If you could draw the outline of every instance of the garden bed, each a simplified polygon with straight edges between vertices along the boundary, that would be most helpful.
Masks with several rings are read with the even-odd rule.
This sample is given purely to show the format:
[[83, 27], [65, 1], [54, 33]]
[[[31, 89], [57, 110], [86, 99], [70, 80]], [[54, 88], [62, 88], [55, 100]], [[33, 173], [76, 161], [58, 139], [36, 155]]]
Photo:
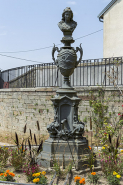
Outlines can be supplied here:
[[[58, 176], [60, 177], [56, 176], [55, 177], [53, 181], [52, 185], [75, 185], [74, 179], [77, 175], [78, 176], [82, 179], [83, 177], [85, 180], [86, 185], [90, 185], [90, 182], [88, 182], [88, 175], [91, 175], [90, 168], [85, 167], [85, 168], [86, 169], [77, 171], [73, 166], [72, 169], [70, 172], [71, 173], [64, 173], [64, 175], [62, 175], [64, 171], [61, 167], [61, 171], [62, 173]], [[12, 185], [17, 184], [22, 184], [20, 185], [29, 184], [35, 184], [34, 182], [30, 181], [28, 183], [27, 176], [24, 172], [24, 169], [19, 171], [16, 171], [14, 167], [13, 167], [11, 163], [7, 163], [7, 165], [4, 169], [4, 173], [7, 170], [14, 173], [15, 174], [14, 178], [14, 182], [6, 181], [5, 182], [1, 181], [0, 180], [0, 185], [4, 184], [8, 184], [7, 183]], [[99, 179], [98, 184], [103, 185], [107, 185], [109, 184], [106, 177], [102, 171], [100, 164], [101, 164], [100, 162], [101, 158], [98, 156], [101, 155], [97, 152], [101, 151], [105, 153], [106, 147], [93, 147], [93, 151], [99, 154], [96, 154], [96, 156], [98, 167], [94, 167], [93, 171], [97, 173], [95, 174], [99, 176]], [[56, 172], [54, 168], [49, 168], [39, 167], [38, 172], [40, 172], [45, 171], [46, 173], [47, 180], [47, 184], [49, 184], [51, 185], [51, 182]], [[17, 149], [17, 146], [12, 147], [5, 143], [0, 143], [1, 146], [5, 145], [4, 146], [4, 151], [7, 151], [10, 147], [10, 151], [12, 151], [12, 148], [15, 149]], [[120, 185], [123, 185], [123, 179], [121, 176], [120, 181]], [[27, 151], [26, 155], [28, 156], [28, 152], [29, 146], [27, 146]], [[22, 151], [22, 148], [19, 147], [19, 150]], [[13, 154], [11, 153], [11, 155], [9, 157], [11, 158]], [[89, 145], [89, 149], [91, 150], [91, 148]], [[120, 152], [121, 152], [120, 148], [119, 151]], [[122, 155], [123, 157], [123, 152]], [[8, 146], [5, 146], [6, 145]], [[101, 149], [102, 148], [104, 149]]]
[[[14, 168], [10, 166], [8, 166], [5, 170], [9, 169], [11, 172], [12, 170], [15, 175], [14, 179], [15, 179], [14, 183], [12, 182], [6, 182], [8, 181], [4, 182], [0, 181], [0, 185], [4, 185], [4, 184], [6, 185], [8, 183], [12, 185], [17, 184], [23, 184], [21, 185], [28, 184], [36, 184], [32, 182], [28, 182], [27, 180], [27, 176], [22, 172], [21, 171], [19, 172], [14, 171]], [[82, 170], [76, 171], [75, 168], [72, 168], [72, 173], [69, 173], [69, 175], [66, 185], [75, 185], [74, 178], [76, 176], [80, 176], [81, 178], [85, 178], [86, 185], [90, 185], [90, 183], [88, 181], [88, 176], [90, 173], [90, 169], [88, 168], [84, 170]], [[97, 184], [104, 185], [108, 185], [108, 182], [105, 176], [101, 170], [101, 167], [95, 167], [94, 172], [95, 170], [96, 174], [98, 174], [100, 178], [99, 179], [99, 183]], [[52, 168], [48, 168], [40, 167], [40, 171], [46, 171], [46, 176], [48, 180], [48, 184], [50, 183], [53, 178], [53, 177], [55, 173], [54, 169]], [[58, 177], [56, 176], [52, 184], [53, 185], [64, 185], [66, 179], [67, 173], [66, 175]], [[123, 178], [121, 178], [120, 185], [123, 185]]]
[[[75, 185], [74, 178], [76, 176], [80, 176], [82, 179], [84, 176], [86, 184], [87, 185], [91, 184], [88, 181], [87, 183], [88, 178], [87, 177], [89, 173], [90, 175], [89, 169], [85, 170], [76, 171], [73, 167], [72, 174], [69, 174], [69, 177], [66, 185], [68, 184]], [[13, 171], [15, 174], [15, 178], [14, 176], [15, 182], [15, 183], [26, 184], [35, 184], [32, 182], [28, 182], [27, 179], [26, 175], [24, 173], [20, 172], [15, 172], [13, 168], [11, 167], [9, 167], [10, 171]], [[50, 183], [52, 179], [54, 174], [55, 174], [55, 171], [54, 170], [50, 168], [48, 169], [40, 167], [40, 170], [43, 171], [45, 170], [46, 172], [46, 176], [48, 180], [48, 184]], [[107, 185], [108, 184], [107, 180], [104, 176], [104, 175], [100, 169], [101, 168], [95, 168], [96, 173], [100, 176], [99, 184], [103, 185]], [[59, 185], [64, 185], [66, 177], [67, 176], [60, 177], [60, 178], [56, 176], [52, 185], [58, 184]], [[121, 185], [123, 185], [123, 180], [121, 180]], [[4, 184], [4, 183], [0, 181], [0, 184]], [[13, 184], [13, 182], [9, 182], [9, 183]], [[5, 182], [5, 184], [8, 183], [8, 182]], [[6, 169], [8, 169], [7, 167]]]

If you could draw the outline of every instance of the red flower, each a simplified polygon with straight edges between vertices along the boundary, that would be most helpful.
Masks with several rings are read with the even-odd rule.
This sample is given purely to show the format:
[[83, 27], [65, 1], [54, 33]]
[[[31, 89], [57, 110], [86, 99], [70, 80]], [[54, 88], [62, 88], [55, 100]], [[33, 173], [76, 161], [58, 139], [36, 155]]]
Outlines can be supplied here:
[[108, 133], [105, 132], [104, 134], [106, 135]]
[[122, 106], [123, 108], [123, 105]]
[[117, 114], [120, 115], [120, 113]]

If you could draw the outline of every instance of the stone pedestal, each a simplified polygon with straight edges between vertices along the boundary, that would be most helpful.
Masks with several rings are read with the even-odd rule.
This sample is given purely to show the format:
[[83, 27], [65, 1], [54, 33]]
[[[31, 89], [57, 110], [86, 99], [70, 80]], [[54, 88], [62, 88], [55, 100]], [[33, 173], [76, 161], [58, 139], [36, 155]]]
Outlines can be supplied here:
[[84, 169], [87, 164], [87, 160], [83, 160], [85, 155], [87, 156], [89, 155], [88, 142], [84, 136], [83, 138], [84, 128], [84, 123], [78, 120], [78, 106], [81, 99], [77, 97], [76, 92], [74, 89], [69, 87], [70, 88], [59, 88], [59, 89], [56, 93], [55, 97], [51, 99], [53, 103], [54, 107], [54, 120], [49, 126], [48, 124], [47, 130], [49, 131], [50, 137], [50, 138], [45, 141], [43, 145], [43, 150], [37, 159], [38, 164], [43, 166], [46, 167], [51, 167], [53, 166], [53, 162], [54, 156], [57, 161], [59, 161], [60, 166], [64, 162], [65, 166], [69, 165], [70, 159], [70, 158], [74, 160], [76, 169]]
[[[85, 140], [87, 139], [83, 137], [82, 139], [69, 139], [68, 141], [61, 139], [52, 139], [50, 138], [45, 141], [43, 146], [43, 150], [39, 156], [38, 155], [37, 161], [40, 166], [49, 167], [53, 167], [53, 164], [54, 156], [57, 162], [59, 161], [59, 163], [62, 167], [63, 161], [65, 166], [67, 166], [72, 159], [74, 158], [75, 163], [75, 167], [77, 170], [81, 169], [85, 169], [87, 166], [88, 162], [89, 161], [85, 160], [85, 156], [87, 156], [89, 155], [88, 144], [88, 140]], [[72, 156], [71, 154], [72, 152]], [[73, 158], [72, 157], [73, 154]]]

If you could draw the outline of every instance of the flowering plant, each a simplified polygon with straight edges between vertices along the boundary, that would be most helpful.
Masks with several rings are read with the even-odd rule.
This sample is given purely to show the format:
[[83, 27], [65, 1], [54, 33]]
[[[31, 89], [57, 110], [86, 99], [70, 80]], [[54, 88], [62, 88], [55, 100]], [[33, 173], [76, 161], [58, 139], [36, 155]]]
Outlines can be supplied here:
[[123, 168], [123, 156], [122, 154], [118, 154], [117, 159], [113, 159], [115, 158], [111, 155], [113, 154], [110, 154], [108, 155], [103, 156], [102, 160], [101, 158], [101, 165], [103, 173], [107, 176], [113, 173], [114, 170], [118, 172], [120, 174], [122, 174]]
[[32, 174], [37, 173], [39, 170], [39, 165], [35, 164], [29, 165], [30, 164], [26, 165], [26, 162], [25, 165], [23, 167], [23, 172], [26, 174], [28, 182], [32, 181], [33, 179], [33, 178]]
[[76, 182], [76, 185], [85, 184], [85, 178], [82, 178], [82, 180], [79, 176], [75, 176], [74, 178], [74, 182]]
[[112, 136], [111, 138], [110, 133], [108, 137], [109, 141], [109, 145], [105, 145], [102, 147], [101, 154], [101, 162], [102, 170], [106, 176], [107, 176], [113, 173], [114, 170], [121, 174], [122, 174], [123, 164], [123, 159], [121, 154], [119, 154], [119, 149], [118, 149], [120, 141], [119, 143], [119, 135], [117, 138], [116, 143], [116, 145], [114, 141], [112, 141]]
[[7, 161], [9, 157], [9, 151], [10, 151], [7, 147], [3, 146], [5, 147], [0, 147], [0, 168], [2, 168], [6, 166]]
[[117, 172], [113, 171], [113, 174], [110, 174], [107, 178], [108, 181], [110, 185], [117, 185], [115, 184], [119, 185], [120, 183], [120, 177], [121, 177]]
[[89, 182], [94, 184], [94, 185], [98, 183], [99, 177], [96, 173], [97, 172], [93, 172], [89, 175], [88, 176], [88, 180]]
[[5, 173], [1, 173], [0, 176], [1, 178], [0, 179], [3, 181], [9, 181], [13, 182], [14, 181], [13, 177], [16, 175], [8, 170], [7, 169]]
[[45, 171], [41, 171], [43, 172], [40, 172], [32, 174], [32, 176], [34, 179], [33, 178], [33, 183], [40, 184], [45, 184], [46, 185], [47, 183], [47, 177], [45, 176], [46, 172]]
[[16, 171], [18, 170], [22, 170], [22, 168], [24, 164], [26, 161], [26, 156], [25, 158], [26, 152], [26, 150], [22, 150], [22, 147], [21, 147], [17, 149], [13, 149], [11, 153], [11, 155], [10, 162]]
[[96, 158], [96, 157], [95, 153], [94, 153], [92, 148], [89, 146], [89, 152], [88, 161], [88, 165], [90, 169], [91, 173], [92, 171], [92, 169], [94, 165]]

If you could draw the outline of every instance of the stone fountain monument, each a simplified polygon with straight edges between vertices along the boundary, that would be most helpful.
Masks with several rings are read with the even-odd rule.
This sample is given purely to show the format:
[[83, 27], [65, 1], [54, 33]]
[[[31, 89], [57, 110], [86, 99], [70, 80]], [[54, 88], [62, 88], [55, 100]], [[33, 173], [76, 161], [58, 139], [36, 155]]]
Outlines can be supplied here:
[[[63, 37], [61, 42], [65, 45], [59, 49], [54, 45], [52, 52], [52, 57], [54, 61], [61, 73], [64, 77], [64, 81], [61, 87], [57, 90], [54, 98], [51, 98], [54, 106], [54, 121], [49, 125], [48, 125], [47, 129], [50, 135], [49, 139], [46, 140], [43, 145], [43, 150], [39, 156], [37, 160], [39, 165], [46, 167], [52, 167], [53, 165], [52, 161], [55, 155], [55, 159], [59, 160], [59, 163], [62, 165], [64, 159], [64, 163], [67, 164], [69, 163], [69, 158], [73, 158], [74, 163], [76, 160], [76, 169], [83, 169], [83, 164], [87, 164], [87, 161], [81, 161], [84, 155], [88, 156], [88, 140], [83, 136], [84, 130], [84, 123], [78, 120], [78, 106], [81, 99], [77, 97], [77, 94], [73, 87], [72, 88], [70, 84], [69, 77], [74, 71], [74, 70], [81, 61], [83, 55], [83, 51], [81, 45], [75, 49], [70, 45], [74, 42], [72, 34], [78, 24], [73, 20], [73, 11], [68, 7], [63, 10], [62, 16], [62, 20], [58, 24], [58, 26], [63, 33]], [[58, 52], [57, 59], [53, 58], [56, 50]], [[80, 57], [77, 61], [77, 54], [78, 50], [80, 53]]]

